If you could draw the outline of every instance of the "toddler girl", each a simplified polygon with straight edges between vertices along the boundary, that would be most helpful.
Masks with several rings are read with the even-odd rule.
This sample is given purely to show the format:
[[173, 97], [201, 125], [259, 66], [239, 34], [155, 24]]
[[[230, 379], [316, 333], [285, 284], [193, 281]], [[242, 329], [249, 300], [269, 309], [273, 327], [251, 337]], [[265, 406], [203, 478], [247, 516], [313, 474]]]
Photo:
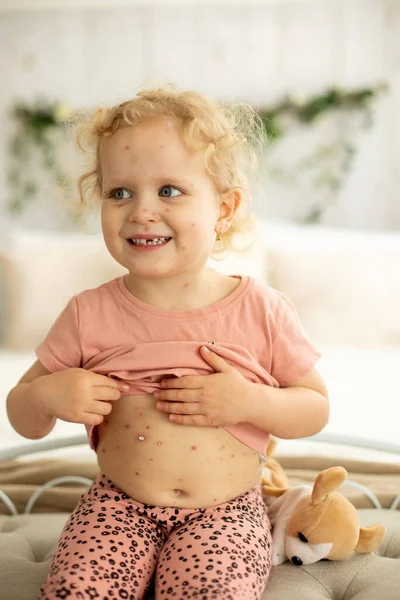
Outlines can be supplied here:
[[36, 351], [38, 359], [7, 397], [8, 416], [16, 431], [31, 439], [48, 435], [57, 419], [85, 424], [92, 448], [96, 451], [101, 472], [68, 520], [55, 551], [39, 598], [122, 599], [138, 600], [146, 597], [154, 575], [156, 599], [188, 598], [233, 600], [261, 598], [272, 566], [270, 526], [259, 483], [269, 433], [282, 438], [297, 438], [317, 433], [328, 421], [328, 402], [325, 387], [314, 367], [320, 355], [308, 339], [290, 301], [281, 293], [246, 276], [224, 276], [207, 266], [216, 243], [229, 248], [233, 235], [244, 230], [248, 186], [245, 169], [254, 153], [254, 141], [262, 138], [262, 124], [250, 107], [223, 107], [194, 92], [158, 89], [141, 92], [133, 99], [110, 109], [98, 109], [84, 131], [84, 139], [94, 151], [92, 169], [80, 178], [80, 205], [84, 209], [91, 188], [101, 205], [102, 232], [109, 252], [128, 274], [72, 298]]

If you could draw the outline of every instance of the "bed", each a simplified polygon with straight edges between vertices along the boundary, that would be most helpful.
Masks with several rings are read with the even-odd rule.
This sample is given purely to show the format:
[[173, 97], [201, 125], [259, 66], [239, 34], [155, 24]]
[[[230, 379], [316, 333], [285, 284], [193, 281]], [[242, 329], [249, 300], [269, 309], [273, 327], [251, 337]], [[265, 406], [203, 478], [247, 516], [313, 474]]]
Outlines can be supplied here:
[[[399, 600], [400, 593], [400, 448], [395, 406], [398, 401], [398, 369], [400, 362], [400, 323], [398, 309], [400, 302], [400, 236], [330, 231], [283, 225], [263, 228], [256, 259], [252, 257], [224, 266], [226, 271], [243, 272], [266, 280], [293, 300], [309, 333], [318, 344], [323, 355], [318, 367], [330, 393], [332, 410], [329, 425], [320, 435], [303, 441], [281, 441], [276, 456], [287, 472], [291, 484], [313, 481], [317, 472], [337, 463], [347, 468], [352, 482], [341, 489], [358, 508], [362, 525], [381, 520], [387, 527], [387, 536], [376, 554], [355, 556], [347, 561], [333, 563], [324, 561], [308, 567], [296, 568], [288, 563], [273, 569], [265, 597], [277, 600]], [[0, 477], [0, 600], [37, 600], [40, 583], [44, 580], [50, 555], [65, 522], [81, 494], [95, 477], [97, 470], [94, 453], [88, 447], [82, 426], [59, 422], [46, 440], [31, 441], [21, 438], [10, 426], [6, 417], [4, 399], [11, 388], [35, 358], [32, 350], [70, 295], [119, 274], [101, 249], [101, 241], [95, 237], [88, 240], [78, 236], [53, 236], [18, 232], [0, 255], [0, 264], [7, 287], [7, 300], [2, 321], [5, 346], [0, 352]], [[51, 294], [36, 284], [38, 280], [58, 282]], [[57, 277], [60, 263], [64, 266], [62, 283]]]

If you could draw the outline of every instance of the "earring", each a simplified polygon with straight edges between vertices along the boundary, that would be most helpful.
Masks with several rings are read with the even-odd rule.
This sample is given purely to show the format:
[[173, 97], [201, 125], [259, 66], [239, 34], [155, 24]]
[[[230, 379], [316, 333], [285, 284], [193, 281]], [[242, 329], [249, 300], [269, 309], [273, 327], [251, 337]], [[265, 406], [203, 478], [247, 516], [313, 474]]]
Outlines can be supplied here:
[[216, 239], [217, 242], [221, 241], [221, 237], [219, 232], [217, 232]]

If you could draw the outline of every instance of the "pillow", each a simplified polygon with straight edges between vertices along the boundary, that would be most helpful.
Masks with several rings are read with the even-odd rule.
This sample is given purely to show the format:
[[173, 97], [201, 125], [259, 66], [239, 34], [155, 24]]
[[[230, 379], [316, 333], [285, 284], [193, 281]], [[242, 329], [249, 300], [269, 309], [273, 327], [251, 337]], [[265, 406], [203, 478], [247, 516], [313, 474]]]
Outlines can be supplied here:
[[319, 343], [370, 346], [400, 346], [400, 234], [393, 232], [377, 232], [335, 229], [322, 226], [300, 226], [293, 224], [263, 223], [263, 237], [266, 248], [269, 280], [271, 285], [286, 294], [293, 301], [310, 336]]
[[37, 231], [20, 231], [13, 231], [7, 238], [7, 244], [2, 237], [2, 248], [0, 248], [0, 269], [2, 273], [2, 330], [2, 345], [11, 349], [22, 350], [34, 348], [43, 338], [71, 296], [85, 289], [95, 287], [126, 272], [109, 254], [101, 235], [61, 233], [53, 234]]

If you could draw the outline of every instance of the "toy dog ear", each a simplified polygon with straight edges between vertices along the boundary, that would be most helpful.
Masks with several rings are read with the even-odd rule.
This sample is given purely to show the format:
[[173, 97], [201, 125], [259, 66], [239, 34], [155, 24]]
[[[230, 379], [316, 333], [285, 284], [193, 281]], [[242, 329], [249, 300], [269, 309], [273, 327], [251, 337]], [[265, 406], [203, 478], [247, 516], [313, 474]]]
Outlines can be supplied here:
[[378, 548], [382, 541], [385, 535], [386, 531], [385, 527], [380, 524], [376, 524], [364, 528], [360, 528], [359, 538], [355, 551], [359, 553], [367, 553], [374, 552]]
[[287, 492], [289, 488], [287, 487], [277, 487], [272, 483], [266, 479], [262, 477], [261, 483], [261, 487], [262, 495], [265, 496], [278, 497], [282, 496], [285, 492]]
[[347, 471], [342, 467], [338, 466], [326, 469], [320, 472], [317, 477], [314, 484], [311, 497], [311, 503], [315, 505], [323, 503], [328, 495], [340, 487], [347, 477]]
[[266, 452], [267, 459], [271, 457], [275, 450], [278, 444], [278, 443], [274, 438], [270, 437], [269, 440], [267, 447]]
[[262, 494], [268, 496], [279, 497], [290, 488], [290, 485], [287, 477], [282, 467], [272, 456], [278, 444], [274, 438], [270, 437], [266, 452], [267, 459], [265, 463], [265, 467], [269, 474], [269, 478], [263, 477], [261, 481]]

